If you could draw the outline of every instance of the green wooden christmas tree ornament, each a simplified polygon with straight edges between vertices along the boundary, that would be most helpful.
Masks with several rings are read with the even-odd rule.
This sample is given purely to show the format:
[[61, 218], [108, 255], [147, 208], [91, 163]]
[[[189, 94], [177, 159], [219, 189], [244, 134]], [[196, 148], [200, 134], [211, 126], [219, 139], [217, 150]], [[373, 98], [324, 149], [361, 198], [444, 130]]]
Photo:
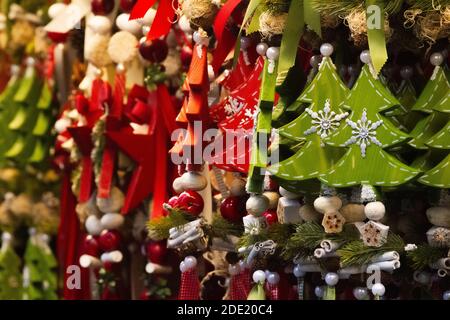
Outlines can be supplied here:
[[431, 56], [430, 61], [435, 67], [431, 77], [412, 110], [419, 111], [430, 114], [418, 121], [410, 134], [413, 138], [408, 144], [417, 149], [428, 149], [427, 142], [438, 132], [442, 129], [450, 118], [450, 101], [448, 97], [450, 93], [450, 85], [441, 66], [443, 59], [442, 55], [440, 53], [436, 53]]
[[0, 300], [20, 300], [22, 297], [22, 277], [20, 269], [21, 264], [21, 260], [15, 252], [13, 247], [11, 243], [12, 237], [10, 233], [4, 232], [2, 235], [2, 246], [0, 252]]
[[338, 128], [335, 133], [326, 139], [326, 143], [333, 146], [348, 148], [344, 155], [325, 175], [320, 177], [321, 181], [331, 186], [338, 187], [345, 187], [364, 184], [375, 186], [397, 186], [407, 182], [418, 174], [419, 170], [409, 167], [387, 152], [382, 150], [403, 143], [409, 136], [397, 128], [382, 114], [387, 111], [396, 108], [399, 104], [398, 100], [394, 97], [390, 93], [374, 76], [370, 69], [370, 55], [365, 50], [361, 55], [361, 59], [365, 64], [357, 81], [343, 104], [343, 108], [347, 109], [352, 112], [346, 120], [346, 124]]
[[418, 181], [427, 185], [440, 188], [450, 188], [450, 154], [448, 154], [448, 150], [450, 150], [450, 99], [448, 98], [450, 94], [450, 89], [440, 102], [435, 105], [433, 109], [436, 113], [446, 115], [448, 120], [446, 124], [429, 139], [425, 144], [433, 150], [447, 150], [447, 156], [439, 163], [437, 165], [426, 172], [420, 177]]
[[[320, 65], [318, 72], [312, 81], [304, 90], [295, 103], [309, 105], [300, 116], [291, 122], [281, 127], [278, 131], [281, 137], [304, 143], [302, 147], [291, 157], [278, 163], [273, 164], [268, 170], [284, 184], [282, 180], [291, 181], [300, 181], [316, 178], [327, 171], [334, 162], [338, 160], [343, 153], [340, 149], [325, 145], [324, 139], [334, 132], [348, 115], [348, 112], [343, 110], [339, 107], [350, 92], [338, 76], [334, 65], [330, 57], [334, 48], [329, 44], [325, 44], [320, 48], [324, 57]], [[292, 190], [292, 182], [286, 187]]]

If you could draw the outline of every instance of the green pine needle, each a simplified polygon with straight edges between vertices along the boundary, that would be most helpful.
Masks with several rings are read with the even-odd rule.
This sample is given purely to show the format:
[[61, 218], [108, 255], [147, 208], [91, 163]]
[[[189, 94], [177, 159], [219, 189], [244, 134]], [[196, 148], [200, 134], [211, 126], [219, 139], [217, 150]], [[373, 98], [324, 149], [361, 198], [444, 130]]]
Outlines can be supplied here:
[[[344, 16], [356, 9], [364, 8], [365, 2], [364, 0], [311, 0], [312, 6], [315, 10], [323, 14], [327, 14], [337, 16]], [[385, 11], [390, 14], [398, 12], [402, 7], [404, 0], [384, 0], [385, 7]]]
[[321, 241], [326, 240], [331, 240], [342, 244], [354, 240], [359, 239], [359, 233], [354, 226], [350, 224], [344, 225], [343, 231], [340, 233], [326, 233], [321, 225], [316, 222], [308, 222], [297, 225], [295, 232], [291, 236], [283, 248], [282, 257], [287, 260], [292, 260], [295, 256], [304, 257], [311, 256], [316, 248], [319, 247]]
[[446, 256], [447, 248], [441, 248], [433, 247], [427, 244], [422, 245], [418, 246], [416, 250], [408, 251], [406, 254], [409, 259], [410, 259], [411, 263], [411, 267], [416, 270], [420, 270], [426, 268], [430, 263], [434, 263], [439, 259]]
[[337, 250], [337, 252], [340, 257], [340, 262], [342, 267], [352, 266], [355, 265], [360, 266], [368, 263], [375, 257], [386, 252], [393, 251], [402, 252], [405, 245], [403, 239], [399, 236], [393, 233], [389, 233], [385, 244], [379, 247], [371, 247], [364, 244], [362, 240], [358, 240], [352, 241], [344, 245], [344, 246]]
[[210, 232], [211, 236], [221, 238], [225, 240], [227, 240], [227, 235], [237, 236], [237, 237], [241, 236], [244, 230], [242, 224], [238, 224], [232, 223], [225, 219], [219, 214], [215, 214], [213, 218], [210, 228]]
[[169, 238], [169, 230], [172, 228], [181, 226], [195, 220], [195, 217], [178, 210], [173, 209], [169, 211], [169, 215], [156, 219], [150, 220], [147, 224], [147, 228], [149, 236], [152, 240], [160, 240]]

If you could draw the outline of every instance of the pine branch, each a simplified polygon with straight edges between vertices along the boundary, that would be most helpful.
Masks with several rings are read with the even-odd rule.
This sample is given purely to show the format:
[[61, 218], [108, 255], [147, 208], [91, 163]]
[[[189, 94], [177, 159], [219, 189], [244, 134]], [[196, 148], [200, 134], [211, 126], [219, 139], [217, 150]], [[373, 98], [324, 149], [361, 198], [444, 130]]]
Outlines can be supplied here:
[[434, 263], [439, 259], [446, 256], [447, 248], [441, 248], [433, 247], [427, 244], [419, 245], [416, 250], [408, 251], [406, 254], [410, 261], [412, 268], [416, 270], [420, 270], [426, 268], [430, 263]]
[[402, 238], [394, 233], [389, 233], [387, 240], [385, 244], [379, 247], [371, 247], [364, 244], [362, 240], [358, 240], [352, 241], [344, 245], [344, 246], [337, 250], [337, 252], [340, 257], [340, 262], [342, 267], [344, 267], [356, 265], [360, 266], [369, 263], [374, 257], [389, 251], [393, 251], [402, 252], [405, 245]]
[[227, 240], [227, 236], [230, 235], [237, 236], [237, 237], [241, 236], [244, 231], [243, 225], [239, 224], [232, 223], [225, 219], [219, 214], [216, 214], [213, 218], [209, 231], [210, 235], [214, 237], [218, 237]]
[[322, 226], [315, 222], [307, 222], [297, 226], [295, 231], [285, 243], [281, 256], [286, 260], [290, 260], [297, 256], [304, 257], [311, 256], [316, 248], [320, 246], [321, 241], [326, 240], [330, 240], [342, 244], [359, 239], [359, 233], [355, 227], [350, 224], [344, 225], [343, 231], [341, 233], [331, 234], [325, 232]]
[[147, 224], [147, 228], [150, 238], [154, 240], [160, 240], [169, 238], [169, 230], [172, 228], [181, 226], [195, 220], [195, 217], [178, 210], [170, 210], [169, 215], [156, 219], [150, 220]]
[[[354, 10], [359, 9], [363, 9], [366, 3], [362, 0], [311, 0], [313, 8], [318, 12], [329, 15], [340, 16], [344, 16]], [[385, 0], [385, 10], [388, 14], [392, 14], [398, 12], [402, 7], [404, 0]]]

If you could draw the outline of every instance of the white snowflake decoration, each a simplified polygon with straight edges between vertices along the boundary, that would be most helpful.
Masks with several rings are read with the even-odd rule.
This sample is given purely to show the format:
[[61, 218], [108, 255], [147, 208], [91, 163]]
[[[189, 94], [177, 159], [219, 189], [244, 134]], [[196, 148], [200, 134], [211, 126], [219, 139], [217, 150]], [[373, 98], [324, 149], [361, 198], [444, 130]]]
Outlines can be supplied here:
[[[309, 115], [312, 119], [312, 126], [304, 132], [305, 135], [309, 135], [316, 132], [320, 137], [321, 139], [325, 139], [330, 133], [338, 128], [341, 120], [348, 116], [348, 112], [337, 114], [333, 111], [331, 111], [330, 105], [330, 101], [328, 98], [323, 109], [316, 112], [313, 111], [309, 108], [304, 109]], [[322, 147], [324, 145], [322, 141], [321, 143]]]
[[244, 104], [244, 103], [240, 101], [236, 98], [229, 97], [228, 102], [225, 106], [224, 108], [227, 115], [227, 116], [231, 116], [235, 114], [241, 109]]
[[355, 122], [347, 118], [346, 122], [352, 129], [352, 137], [345, 142], [343, 146], [347, 146], [352, 144], [356, 144], [360, 146], [361, 154], [364, 158], [366, 154], [366, 148], [372, 143], [382, 147], [381, 143], [376, 137], [376, 129], [383, 124], [383, 120], [379, 120], [375, 122], [367, 119], [367, 114], [366, 109], [364, 109], [360, 120], [355, 123]]

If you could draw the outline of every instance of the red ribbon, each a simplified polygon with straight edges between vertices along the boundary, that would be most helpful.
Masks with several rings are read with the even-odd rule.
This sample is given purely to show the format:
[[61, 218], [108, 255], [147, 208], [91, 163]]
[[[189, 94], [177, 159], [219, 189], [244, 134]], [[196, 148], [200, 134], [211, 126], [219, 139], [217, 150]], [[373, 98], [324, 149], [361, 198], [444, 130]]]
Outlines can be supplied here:
[[90, 299], [90, 291], [89, 270], [84, 268], [80, 269], [81, 277], [81, 285], [79, 289], [67, 287], [67, 278], [73, 274], [67, 272], [67, 267], [74, 265], [78, 265], [81, 252], [82, 242], [85, 236], [81, 231], [79, 224], [79, 220], [75, 209], [77, 201], [71, 190], [71, 170], [64, 170], [62, 173], [62, 178], [60, 198], [60, 221], [57, 240], [57, 253], [58, 263], [60, 267], [60, 274], [64, 281], [64, 287], [62, 293], [62, 298], [66, 300], [79, 300]]
[[[153, 40], [167, 34], [170, 30], [172, 24], [172, 20], [175, 14], [175, 9], [178, 5], [176, 0], [172, 2], [172, 0], [159, 0], [157, 11], [149, 32], [147, 35], [147, 40]], [[146, 13], [156, 2], [156, 0], [139, 0], [133, 8], [130, 15], [130, 20], [142, 18]]]
[[235, 8], [240, 4], [242, 0], [228, 0], [222, 7], [218, 13], [214, 22], [213, 28], [218, 43], [216, 48], [213, 54], [213, 59], [212, 66], [215, 72], [217, 73], [220, 67], [227, 56], [232, 49], [235, 43], [237, 36], [233, 34], [230, 30], [226, 28], [228, 19], [232, 14]]
[[133, 7], [130, 14], [129, 20], [131, 20], [143, 18], [147, 11], [155, 4], [157, 0], [138, 0], [136, 4]]

